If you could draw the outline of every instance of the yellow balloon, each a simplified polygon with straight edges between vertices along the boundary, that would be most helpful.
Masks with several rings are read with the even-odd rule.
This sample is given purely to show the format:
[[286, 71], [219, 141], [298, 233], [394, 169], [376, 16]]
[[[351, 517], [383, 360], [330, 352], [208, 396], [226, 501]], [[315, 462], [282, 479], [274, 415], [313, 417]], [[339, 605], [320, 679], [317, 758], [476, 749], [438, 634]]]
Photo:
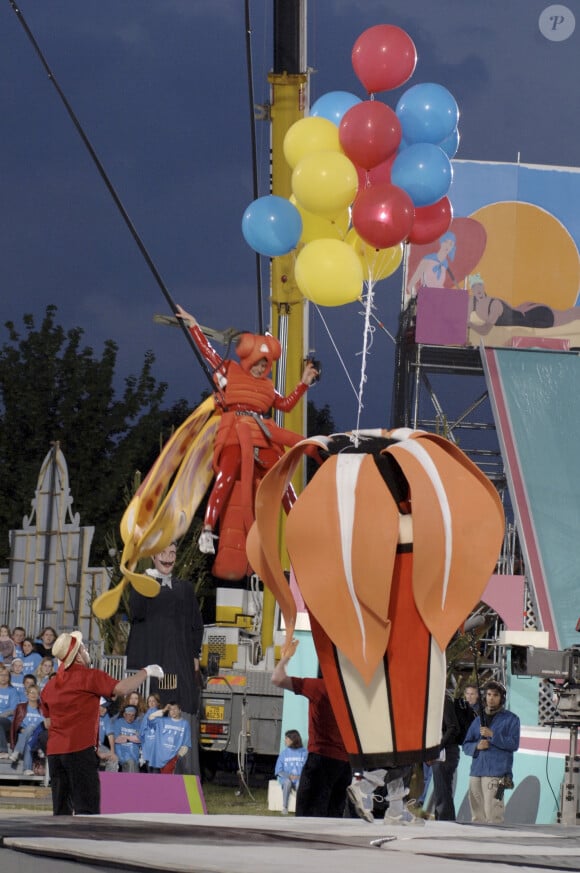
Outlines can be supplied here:
[[403, 244], [401, 243], [389, 248], [379, 249], [373, 247], [360, 238], [354, 227], [348, 231], [345, 242], [351, 246], [361, 260], [365, 281], [378, 281], [392, 275], [399, 267], [403, 258]]
[[292, 175], [292, 190], [298, 204], [309, 212], [334, 218], [352, 203], [357, 191], [358, 178], [355, 166], [345, 155], [337, 152], [321, 151], [304, 156], [294, 169]]
[[284, 154], [287, 162], [293, 170], [302, 158], [311, 153], [322, 151], [333, 151], [342, 152], [339, 141], [338, 127], [326, 118], [312, 116], [300, 119], [289, 128], [284, 138], [283, 145]]
[[357, 300], [361, 296], [363, 281], [363, 272], [360, 260], [352, 248], [347, 243], [333, 239], [319, 239], [308, 243], [298, 254], [295, 264], [295, 279], [302, 294], [311, 301], [322, 306], [340, 306]]
[[302, 218], [302, 233], [299, 242], [305, 244], [314, 240], [323, 238], [345, 240], [350, 222], [350, 210], [346, 208], [334, 218], [314, 214], [302, 208], [296, 200], [295, 196], [291, 195], [289, 199], [296, 207]]

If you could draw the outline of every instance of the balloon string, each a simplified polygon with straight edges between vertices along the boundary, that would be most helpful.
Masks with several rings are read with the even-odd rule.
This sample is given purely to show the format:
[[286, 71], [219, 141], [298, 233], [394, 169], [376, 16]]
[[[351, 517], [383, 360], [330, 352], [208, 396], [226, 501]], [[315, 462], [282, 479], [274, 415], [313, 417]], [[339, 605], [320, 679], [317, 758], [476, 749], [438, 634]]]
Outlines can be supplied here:
[[360, 421], [362, 410], [364, 406], [363, 400], [364, 386], [367, 380], [366, 371], [367, 357], [372, 344], [374, 329], [370, 324], [374, 295], [373, 288], [374, 284], [372, 278], [368, 279], [366, 298], [362, 298], [365, 304], [364, 317], [363, 342], [360, 379], [358, 395], [358, 404], [356, 429], [353, 435], [354, 446], [358, 446], [358, 435], [360, 427]]
[[354, 395], [358, 400], [358, 393], [338, 348], [326, 321], [323, 316], [319, 305], [315, 304], [313, 305], [321, 320], [333, 347], [339, 361], [345, 373], [347, 379], [352, 389]]

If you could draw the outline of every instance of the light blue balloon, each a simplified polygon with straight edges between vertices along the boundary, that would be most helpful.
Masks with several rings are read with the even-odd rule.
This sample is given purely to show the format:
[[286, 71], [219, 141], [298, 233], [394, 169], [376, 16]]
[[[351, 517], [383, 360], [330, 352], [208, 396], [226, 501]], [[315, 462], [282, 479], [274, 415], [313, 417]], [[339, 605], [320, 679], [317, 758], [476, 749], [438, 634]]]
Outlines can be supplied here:
[[453, 158], [456, 154], [458, 150], [460, 142], [460, 135], [458, 130], [456, 127], [448, 137], [438, 144], [448, 156], [449, 158]]
[[420, 143], [410, 145], [396, 157], [391, 170], [391, 183], [405, 190], [412, 200], [415, 207], [427, 206], [437, 202], [448, 193], [452, 180], [453, 173], [451, 163], [447, 155], [439, 146], [428, 143]]
[[459, 117], [459, 110], [453, 95], [444, 87], [435, 83], [426, 83], [413, 86], [403, 93], [396, 106], [396, 114], [401, 124], [403, 137], [408, 144], [425, 143], [438, 144], [447, 138], [457, 126]]
[[274, 195], [268, 195], [257, 199], [248, 206], [242, 218], [242, 233], [247, 243], [258, 253], [269, 257], [273, 257], [286, 254], [295, 248], [302, 233], [302, 219], [298, 210], [290, 201], [282, 197]]
[[328, 92], [317, 99], [310, 109], [310, 116], [322, 117], [339, 126], [343, 116], [348, 110], [358, 103], [362, 102], [360, 98], [350, 92], [338, 91]]

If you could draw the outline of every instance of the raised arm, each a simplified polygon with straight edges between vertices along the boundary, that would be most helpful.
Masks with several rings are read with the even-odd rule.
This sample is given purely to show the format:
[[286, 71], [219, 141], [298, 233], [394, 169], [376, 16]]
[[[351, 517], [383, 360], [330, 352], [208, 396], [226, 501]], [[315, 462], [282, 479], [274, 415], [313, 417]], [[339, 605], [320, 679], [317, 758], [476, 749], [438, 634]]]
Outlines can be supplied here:
[[217, 352], [209, 342], [203, 333], [196, 318], [191, 314], [186, 311], [179, 305], [177, 305], [176, 312], [177, 317], [183, 320], [200, 352], [215, 372], [223, 363], [223, 359]]
[[291, 677], [288, 676], [286, 670], [286, 666], [290, 658], [287, 656], [282, 656], [275, 668], [270, 679], [275, 686], [291, 691], [293, 690], [292, 681]]

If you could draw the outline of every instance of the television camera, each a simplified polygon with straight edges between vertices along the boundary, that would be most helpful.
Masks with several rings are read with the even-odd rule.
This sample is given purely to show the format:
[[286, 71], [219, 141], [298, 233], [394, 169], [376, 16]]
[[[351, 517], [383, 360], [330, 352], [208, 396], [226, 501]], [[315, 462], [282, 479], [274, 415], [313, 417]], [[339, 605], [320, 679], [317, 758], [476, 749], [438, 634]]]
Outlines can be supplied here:
[[580, 647], [576, 646], [560, 651], [513, 645], [511, 651], [511, 669], [513, 675], [535, 676], [550, 681], [554, 690], [555, 715], [551, 721], [552, 726], [568, 728], [570, 733], [569, 752], [566, 757], [565, 774], [561, 787], [558, 821], [566, 825], [577, 825], [580, 821], [580, 774], [578, 766], [578, 732], [580, 724]]
[[555, 726], [568, 727], [572, 725], [580, 725], [580, 647], [576, 646], [560, 651], [513, 645], [511, 649], [511, 671], [513, 675], [535, 676], [550, 681], [554, 688], [555, 715], [551, 723]]

